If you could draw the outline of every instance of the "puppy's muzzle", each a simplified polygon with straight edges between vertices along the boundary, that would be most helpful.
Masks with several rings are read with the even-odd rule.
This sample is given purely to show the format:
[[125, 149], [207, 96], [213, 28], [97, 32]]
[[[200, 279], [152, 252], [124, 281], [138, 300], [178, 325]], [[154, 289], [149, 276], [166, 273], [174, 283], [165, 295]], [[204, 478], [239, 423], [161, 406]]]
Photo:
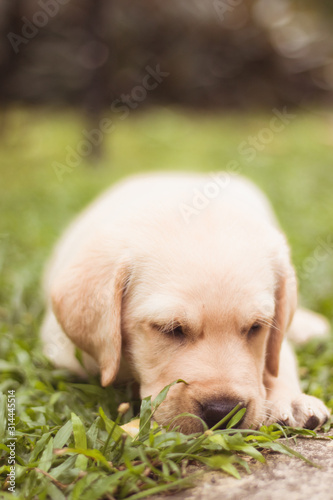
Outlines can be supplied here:
[[[247, 406], [245, 402], [241, 402], [238, 400], [228, 399], [224, 399], [217, 399], [207, 400], [205, 403], [201, 403], [201, 418], [205, 421], [209, 428], [213, 427], [215, 425], [228, 415], [236, 406], [240, 404], [239, 410], [242, 408], [246, 408]], [[226, 428], [229, 420], [225, 422], [218, 428]], [[244, 415], [243, 418], [238, 422], [237, 427], [239, 427], [244, 419]]]

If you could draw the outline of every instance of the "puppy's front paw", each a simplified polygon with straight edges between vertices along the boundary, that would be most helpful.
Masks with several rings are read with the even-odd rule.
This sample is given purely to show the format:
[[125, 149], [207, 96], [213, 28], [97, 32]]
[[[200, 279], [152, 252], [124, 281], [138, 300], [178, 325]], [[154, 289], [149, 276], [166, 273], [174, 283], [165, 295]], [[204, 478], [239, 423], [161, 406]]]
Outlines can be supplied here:
[[279, 398], [268, 401], [268, 417], [265, 423], [267, 425], [277, 421], [283, 425], [294, 427], [301, 427], [312, 430], [322, 426], [327, 421], [330, 416], [330, 412], [323, 402], [316, 397], [300, 394], [290, 398]]

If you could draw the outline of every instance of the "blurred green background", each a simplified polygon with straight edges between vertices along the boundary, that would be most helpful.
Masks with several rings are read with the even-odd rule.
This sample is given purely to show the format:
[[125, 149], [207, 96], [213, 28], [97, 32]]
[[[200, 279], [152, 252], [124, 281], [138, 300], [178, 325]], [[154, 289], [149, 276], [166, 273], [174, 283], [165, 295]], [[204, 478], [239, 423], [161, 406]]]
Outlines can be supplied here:
[[[225, 169], [230, 161], [239, 161], [239, 172], [254, 180], [268, 195], [291, 244], [294, 262], [298, 271], [302, 303], [333, 318], [333, 205], [332, 200], [333, 180], [332, 157], [333, 125], [329, 115], [317, 112], [309, 113], [295, 111], [293, 120], [266, 145], [259, 143], [262, 150], [257, 150], [254, 159], [239, 152], [239, 146], [250, 137], [258, 137], [272, 118], [272, 114], [226, 114], [222, 115], [184, 112], [163, 108], [157, 108], [118, 123], [110, 135], [103, 138], [104, 157], [92, 166], [88, 157], [80, 159], [79, 165], [63, 172], [54, 165], [65, 165], [66, 147], [70, 144], [74, 146], [80, 138], [82, 119], [77, 113], [68, 111], [48, 112], [41, 110], [33, 112], [21, 109], [11, 110], [4, 139], [1, 144], [1, 216], [0, 224], [2, 285], [0, 289], [1, 302], [13, 311], [22, 298], [28, 308], [33, 302], [40, 309], [38, 285], [44, 262], [61, 231], [75, 214], [101, 191], [122, 177], [142, 171], [167, 170], [199, 171], [210, 172]], [[320, 248], [317, 259], [316, 248]]]

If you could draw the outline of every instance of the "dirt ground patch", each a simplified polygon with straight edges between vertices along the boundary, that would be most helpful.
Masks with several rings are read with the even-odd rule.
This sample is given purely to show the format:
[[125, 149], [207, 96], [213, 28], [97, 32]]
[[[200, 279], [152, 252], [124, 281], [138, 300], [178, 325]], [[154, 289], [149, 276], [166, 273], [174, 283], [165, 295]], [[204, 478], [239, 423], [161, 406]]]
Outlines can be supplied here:
[[[167, 497], [173, 500], [259, 500], [300, 500], [308, 499], [315, 500], [333, 500], [333, 440], [324, 439], [316, 440], [298, 437], [296, 446], [292, 441], [288, 441], [288, 445], [312, 461], [316, 463], [318, 467], [313, 467], [301, 460], [283, 455], [272, 453], [266, 455], [266, 464], [250, 463], [252, 474], [243, 474], [241, 481], [217, 472], [207, 472], [199, 481], [196, 487]], [[150, 497], [156, 499], [162, 497]]]

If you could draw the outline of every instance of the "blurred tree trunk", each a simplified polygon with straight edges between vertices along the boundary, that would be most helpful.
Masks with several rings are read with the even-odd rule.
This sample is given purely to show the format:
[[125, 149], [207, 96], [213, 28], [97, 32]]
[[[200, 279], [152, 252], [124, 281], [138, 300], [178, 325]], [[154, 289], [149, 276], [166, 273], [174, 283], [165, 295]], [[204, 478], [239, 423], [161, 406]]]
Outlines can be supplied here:
[[[86, 12], [86, 23], [85, 27], [87, 35], [87, 39], [83, 50], [86, 69], [89, 74], [87, 81], [83, 106], [87, 119], [89, 130], [95, 129], [99, 129], [99, 123], [106, 111], [108, 105], [113, 98], [113, 89], [112, 80], [115, 73], [115, 59], [113, 37], [112, 37], [112, 43], [106, 43], [105, 38], [110, 38], [110, 31], [112, 34], [112, 26], [109, 21], [110, 17], [110, 9], [113, 14], [113, 0], [89, 0]], [[103, 147], [103, 143], [106, 138], [103, 136], [100, 142], [94, 141], [91, 157], [92, 160], [98, 160], [102, 157]]]
[[6, 123], [6, 110], [9, 104], [9, 96], [11, 99], [11, 85], [20, 63], [22, 56], [22, 52], [15, 53], [14, 49], [11, 44], [7, 34], [14, 33], [18, 35], [21, 33], [22, 25], [22, 21], [21, 17], [23, 0], [7, 0], [5, 5], [1, 6], [4, 12], [3, 16], [1, 29], [3, 41], [2, 42], [3, 48], [1, 53], [0, 66], [0, 106], [1, 110], [0, 117], [0, 134], [3, 135]]

